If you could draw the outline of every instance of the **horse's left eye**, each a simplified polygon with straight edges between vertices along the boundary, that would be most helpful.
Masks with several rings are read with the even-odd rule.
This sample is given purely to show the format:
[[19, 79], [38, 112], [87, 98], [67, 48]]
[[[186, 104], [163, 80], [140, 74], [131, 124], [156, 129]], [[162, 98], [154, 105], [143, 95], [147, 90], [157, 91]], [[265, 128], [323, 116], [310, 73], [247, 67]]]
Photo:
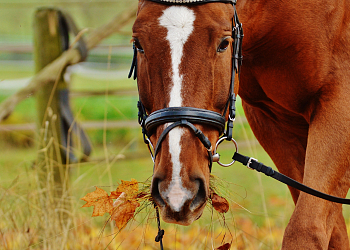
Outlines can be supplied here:
[[217, 49], [217, 52], [222, 52], [226, 51], [230, 43], [229, 37], [225, 38], [221, 41], [221, 42]]

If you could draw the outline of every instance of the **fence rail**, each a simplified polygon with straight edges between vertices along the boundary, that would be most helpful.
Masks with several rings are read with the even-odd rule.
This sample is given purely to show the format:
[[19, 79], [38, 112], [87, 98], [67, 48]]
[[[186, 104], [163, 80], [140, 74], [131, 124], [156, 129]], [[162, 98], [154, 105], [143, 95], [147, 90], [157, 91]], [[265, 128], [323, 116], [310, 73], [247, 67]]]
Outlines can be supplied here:
[[[29, 44], [24, 44], [2, 43], [0, 46], [0, 52], [13, 53], [31, 53], [33, 50], [33, 45]], [[97, 54], [99, 53], [108, 54], [111, 47], [113, 49], [112, 51], [113, 53], [117, 53], [121, 51], [130, 51], [130, 56], [132, 56], [132, 52], [131, 45], [129, 44], [109, 45], [105, 44], [100, 44], [93, 49], [93, 53]], [[129, 35], [131, 37], [132, 33], [130, 32], [126, 32], [118, 31], [114, 33]]]

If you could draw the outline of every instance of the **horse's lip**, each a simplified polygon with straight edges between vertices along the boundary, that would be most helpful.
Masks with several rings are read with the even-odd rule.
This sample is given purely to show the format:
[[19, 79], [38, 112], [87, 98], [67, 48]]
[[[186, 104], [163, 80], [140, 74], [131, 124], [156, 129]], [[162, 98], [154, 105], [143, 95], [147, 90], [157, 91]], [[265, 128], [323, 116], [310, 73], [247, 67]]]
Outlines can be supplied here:
[[203, 210], [202, 212], [198, 214], [197, 218], [194, 220], [196, 220], [200, 219], [203, 213]]
[[180, 212], [174, 212], [170, 207], [164, 206], [159, 206], [161, 216], [164, 222], [168, 223], [179, 224], [177, 225], [187, 226], [191, 225], [193, 222], [197, 220], [202, 216], [204, 208], [205, 208], [206, 202], [202, 204], [193, 211], [188, 210], [188, 212], [184, 213], [184, 211]]

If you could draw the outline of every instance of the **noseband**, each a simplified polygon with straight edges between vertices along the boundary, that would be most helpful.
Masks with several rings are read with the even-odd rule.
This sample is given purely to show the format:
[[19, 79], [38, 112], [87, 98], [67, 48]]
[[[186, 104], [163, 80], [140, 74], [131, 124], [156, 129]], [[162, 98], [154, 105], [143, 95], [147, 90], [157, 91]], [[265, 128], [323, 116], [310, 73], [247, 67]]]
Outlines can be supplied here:
[[[233, 124], [235, 117], [235, 104], [236, 98], [234, 90], [235, 73], [240, 74], [240, 70], [242, 62], [242, 44], [243, 32], [242, 25], [239, 21], [235, 5], [237, 0], [150, 0], [159, 3], [172, 5], [185, 4], [203, 4], [213, 2], [217, 2], [232, 3], [234, 10], [234, 17], [232, 21], [232, 38], [234, 38], [233, 46], [232, 65], [232, 72], [229, 97], [224, 110], [223, 114], [209, 110], [192, 107], [170, 107], [155, 111], [148, 115], [144, 106], [140, 100], [138, 103], [138, 120], [142, 130], [144, 141], [148, 146], [153, 162], [160, 149], [162, 141], [171, 130], [178, 126], [187, 127], [192, 130], [195, 135], [202, 143], [208, 152], [209, 164], [208, 163], [210, 172], [213, 161], [218, 161], [217, 156], [213, 159], [211, 142], [209, 140], [200, 129], [196, 128], [193, 124], [208, 125], [219, 131], [219, 134], [226, 138], [226, 140], [231, 141], [232, 135]], [[137, 50], [134, 43], [133, 47], [134, 53], [131, 67], [128, 78], [133, 77], [134, 81], [137, 77]], [[163, 131], [158, 140], [155, 149], [149, 139], [153, 135], [156, 128], [164, 124], [169, 124]], [[229, 113], [227, 123], [226, 118], [227, 111]]]

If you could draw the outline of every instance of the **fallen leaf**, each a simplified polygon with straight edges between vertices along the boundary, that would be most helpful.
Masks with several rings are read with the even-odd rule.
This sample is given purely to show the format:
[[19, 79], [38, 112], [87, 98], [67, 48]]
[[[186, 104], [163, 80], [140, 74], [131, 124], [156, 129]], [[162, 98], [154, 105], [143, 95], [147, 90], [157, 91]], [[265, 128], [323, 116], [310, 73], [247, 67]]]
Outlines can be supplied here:
[[224, 198], [218, 195], [214, 192], [212, 192], [211, 197], [212, 204], [215, 210], [216, 210], [220, 213], [226, 213], [229, 209], [229, 205], [228, 201]]
[[[95, 191], [86, 195], [86, 196], [81, 199], [87, 202], [83, 207], [87, 207], [94, 206], [94, 208], [92, 216], [101, 216], [108, 212], [111, 216], [111, 220], [115, 220], [117, 228], [122, 229], [134, 215], [136, 208], [140, 206], [138, 199], [145, 197], [147, 194], [143, 192], [139, 191], [138, 183], [135, 179], [131, 179], [131, 181], [120, 181], [122, 182], [115, 191], [112, 191], [110, 195], [105, 191], [97, 187]], [[116, 200], [113, 202], [114, 198]]]
[[110, 196], [108, 197], [111, 199], [118, 199], [118, 198], [122, 193], [123, 192], [112, 191]]
[[98, 216], [102, 216], [106, 213], [110, 213], [113, 209], [113, 203], [109, 196], [107, 192], [100, 188], [96, 187], [96, 191], [89, 193], [82, 198], [81, 199], [87, 202], [86, 204], [81, 207], [87, 207], [94, 206], [92, 217]]
[[140, 204], [135, 200], [126, 200], [122, 201], [122, 199], [120, 203], [116, 201], [114, 204], [117, 205], [114, 209], [110, 219], [115, 221], [118, 228], [120, 230], [126, 225], [131, 218], [133, 218], [136, 208], [140, 206]]
[[231, 246], [231, 244], [229, 243], [227, 243], [215, 249], [218, 250], [229, 250]]
[[126, 195], [124, 191], [123, 193], [121, 193], [119, 197], [114, 201], [113, 206], [115, 208], [119, 206], [124, 202], [126, 201]]
[[121, 180], [122, 183], [118, 186], [115, 192], [116, 193], [120, 193], [120, 194], [124, 192], [125, 193], [127, 197], [129, 197], [133, 198], [137, 196], [139, 190], [138, 185], [138, 184], [137, 180], [133, 179], [130, 180], [132, 181], [125, 181]]

